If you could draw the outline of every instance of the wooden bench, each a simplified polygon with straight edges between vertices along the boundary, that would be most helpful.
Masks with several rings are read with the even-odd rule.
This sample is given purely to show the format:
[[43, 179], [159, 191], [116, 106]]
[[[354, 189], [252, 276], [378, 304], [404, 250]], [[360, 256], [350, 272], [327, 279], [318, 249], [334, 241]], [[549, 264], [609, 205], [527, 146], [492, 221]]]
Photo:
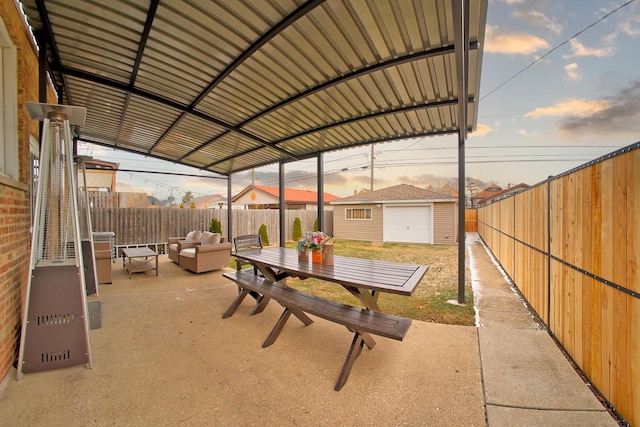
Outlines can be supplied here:
[[[373, 349], [375, 342], [368, 334], [373, 334], [397, 340], [402, 341], [412, 323], [410, 319], [352, 306], [333, 301], [274, 282], [247, 272], [237, 272], [233, 273], [224, 273], [223, 276], [235, 282], [245, 295], [252, 291], [270, 297], [286, 308], [262, 346], [267, 347], [274, 343], [291, 314], [296, 315], [306, 326], [313, 322], [305, 313], [317, 316], [335, 323], [342, 324], [355, 334], [342, 370], [335, 387], [336, 391], [340, 390], [347, 381], [353, 364], [362, 351], [364, 344]], [[237, 309], [243, 298], [236, 298], [223, 317], [229, 317]]]

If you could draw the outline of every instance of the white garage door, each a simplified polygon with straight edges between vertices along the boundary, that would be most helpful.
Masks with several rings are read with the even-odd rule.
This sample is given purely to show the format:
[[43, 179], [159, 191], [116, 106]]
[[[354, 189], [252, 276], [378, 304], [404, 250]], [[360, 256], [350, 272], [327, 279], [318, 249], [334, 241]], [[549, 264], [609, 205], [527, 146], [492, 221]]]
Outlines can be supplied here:
[[410, 243], [433, 243], [432, 206], [385, 206], [384, 210], [383, 241]]

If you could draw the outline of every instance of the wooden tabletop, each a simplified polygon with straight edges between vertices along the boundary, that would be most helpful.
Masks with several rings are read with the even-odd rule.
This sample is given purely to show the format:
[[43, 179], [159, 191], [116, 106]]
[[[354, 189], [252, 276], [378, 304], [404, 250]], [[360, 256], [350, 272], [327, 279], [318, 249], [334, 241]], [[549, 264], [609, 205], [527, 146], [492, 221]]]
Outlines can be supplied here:
[[234, 256], [257, 265], [261, 264], [293, 276], [307, 278], [311, 277], [334, 282], [348, 286], [403, 295], [411, 295], [429, 268], [425, 265], [409, 264], [340, 256], [334, 256], [334, 265], [326, 265], [314, 263], [307, 261], [298, 261], [297, 250], [279, 247], [271, 247], [261, 249], [245, 250], [239, 252]]

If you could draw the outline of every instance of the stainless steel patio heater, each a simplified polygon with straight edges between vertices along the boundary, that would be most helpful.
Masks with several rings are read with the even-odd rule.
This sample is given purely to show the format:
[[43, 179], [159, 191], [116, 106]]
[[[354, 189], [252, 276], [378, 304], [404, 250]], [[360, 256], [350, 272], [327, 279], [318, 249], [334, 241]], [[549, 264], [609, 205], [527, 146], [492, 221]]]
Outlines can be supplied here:
[[91, 359], [89, 333], [89, 320], [87, 306], [83, 257], [82, 253], [76, 180], [77, 176], [74, 167], [70, 124], [83, 125], [86, 113], [86, 108], [52, 104], [24, 103], [34, 120], [43, 120], [41, 143], [40, 172], [38, 181], [32, 231], [30, 269], [22, 327], [17, 374], [17, 380], [21, 379], [24, 373], [48, 370], [84, 364], [91, 369]]
[[75, 156], [76, 174], [78, 186], [79, 223], [81, 244], [84, 264], [85, 276], [85, 282], [87, 295], [98, 295], [98, 283], [97, 274], [95, 266], [95, 257], [90, 210], [90, 204], [87, 185], [86, 161], [93, 159], [88, 156]]

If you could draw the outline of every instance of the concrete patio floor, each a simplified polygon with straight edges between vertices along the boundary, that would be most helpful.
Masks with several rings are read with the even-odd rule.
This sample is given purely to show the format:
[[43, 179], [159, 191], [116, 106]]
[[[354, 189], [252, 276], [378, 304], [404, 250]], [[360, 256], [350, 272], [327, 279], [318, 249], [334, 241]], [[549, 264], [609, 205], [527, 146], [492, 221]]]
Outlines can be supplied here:
[[[151, 273], [136, 273], [130, 280], [119, 261], [113, 264], [113, 284], [99, 287], [99, 296], [88, 299], [101, 302], [101, 328], [91, 330], [92, 369], [81, 366], [24, 375], [21, 381], [10, 379], [0, 403], [0, 426], [89, 425], [146, 426], [326, 425], [498, 426], [503, 425], [617, 425], [560, 352], [546, 332], [539, 329], [524, 307], [505, 310], [479, 309], [481, 322], [485, 319], [486, 327], [462, 327], [414, 321], [403, 343], [378, 337], [374, 350], [365, 349], [353, 368], [348, 382], [339, 393], [333, 389], [353, 336], [345, 328], [317, 318], [308, 328], [292, 317], [275, 344], [264, 350], [261, 345], [282, 311], [274, 302], [260, 315], [249, 316], [252, 301], [245, 301], [233, 317], [223, 320], [221, 316], [237, 292], [236, 286], [222, 277], [222, 270], [198, 275], [183, 270], [161, 255], [159, 278]], [[490, 282], [509, 288], [490, 261], [481, 244], [472, 241], [469, 247], [481, 276], [488, 270], [484, 295], [479, 301], [491, 302]]]

